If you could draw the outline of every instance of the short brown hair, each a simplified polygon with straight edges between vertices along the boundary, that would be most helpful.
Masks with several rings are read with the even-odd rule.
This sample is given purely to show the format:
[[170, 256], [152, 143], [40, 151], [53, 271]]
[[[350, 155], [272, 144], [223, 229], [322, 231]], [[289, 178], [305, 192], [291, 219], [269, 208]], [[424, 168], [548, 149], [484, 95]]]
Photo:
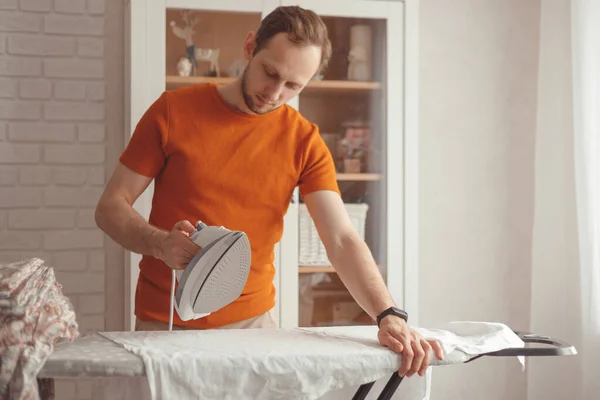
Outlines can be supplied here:
[[317, 74], [322, 73], [326, 68], [331, 57], [332, 50], [327, 28], [324, 22], [315, 12], [296, 6], [279, 6], [265, 17], [262, 21], [256, 35], [254, 55], [264, 48], [272, 37], [279, 33], [287, 33], [288, 38], [291, 42], [301, 46], [308, 45], [315, 45], [321, 48], [321, 62], [318, 69]]

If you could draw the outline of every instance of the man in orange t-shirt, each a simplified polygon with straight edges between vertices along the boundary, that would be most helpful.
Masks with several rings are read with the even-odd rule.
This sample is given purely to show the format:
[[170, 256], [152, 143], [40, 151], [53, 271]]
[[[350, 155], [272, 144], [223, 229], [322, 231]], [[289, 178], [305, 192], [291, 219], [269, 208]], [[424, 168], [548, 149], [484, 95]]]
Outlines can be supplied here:
[[[243, 49], [248, 63], [242, 77], [227, 85], [200, 84], [165, 92], [152, 104], [140, 120], [98, 204], [95, 217], [99, 227], [126, 249], [143, 255], [135, 299], [136, 329], [164, 329], [169, 318], [171, 269], [183, 269], [200, 248], [188, 238], [194, 230], [193, 222], [200, 220], [207, 224], [245, 232], [250, 239], [252, 266], [247, 282], [240, 297], [225, 307], [203, 318], [183, 322], [174, 314], [174, 327], [200, 329], [232, 327], [274, 327], [270, 312], [275, 305], [274, 272], [274, 246], [281, 239], [284, 219], [294, 188], [298, 187], [336, 271], [357, 302], [379, 323], [379, 342], [404, 355], [401, 375], [424, 374], [432, 349], [441, 358], [441, 348], [437, 342], [425, 340], [407, 326], [403, 311], [396, 308], [369, 250], [354, 228], [345, 210], [338, 188], [333, 160], [315, 124], [308, 121], [286, 103], [300, 92], [312, 78], [326, 67], [332, 52], [324, 22], [313, 12], [297, 7], [279, 7], [263, 20], [257, 32], [247, 34]], [[155, 184], [151, 213], [147, 223], [133, 210], [132, 205], [153, 179]]]

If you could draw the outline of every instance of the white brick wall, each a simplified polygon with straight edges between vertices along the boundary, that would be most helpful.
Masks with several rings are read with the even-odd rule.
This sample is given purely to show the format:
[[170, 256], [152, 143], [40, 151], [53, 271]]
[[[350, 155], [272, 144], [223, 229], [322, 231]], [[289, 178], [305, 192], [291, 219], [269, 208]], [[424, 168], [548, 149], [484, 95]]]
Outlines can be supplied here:
[[[93, 210], [105, 182], [106, 143], [105, 122], [105, 0], [0, 0], [0, 260], [5, 261], [31, 256], [41, 257], [53, 265], [58, 279], [74, 305], [83, 334], [105, 329], [105, 236], [94, 224]], [[91, 394], [90, 382], [58, 382], [56, 397], [62, 399], [89, 399]]]

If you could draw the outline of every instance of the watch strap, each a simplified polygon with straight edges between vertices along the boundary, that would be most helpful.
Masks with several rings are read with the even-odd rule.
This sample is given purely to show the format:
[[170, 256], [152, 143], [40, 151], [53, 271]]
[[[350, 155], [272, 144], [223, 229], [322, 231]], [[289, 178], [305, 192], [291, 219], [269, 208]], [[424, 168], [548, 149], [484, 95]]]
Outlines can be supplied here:
[[382, 319], [387, 316], [389, 315], [393, 315], [397, 316], [401, 318], [407, 322], [408, 320], [408, 315], [405, 311], [400, 309], [396, 307], [389, 307], [389, 308], [385, 310], [377, 316], [377, 325], [379, 328]]

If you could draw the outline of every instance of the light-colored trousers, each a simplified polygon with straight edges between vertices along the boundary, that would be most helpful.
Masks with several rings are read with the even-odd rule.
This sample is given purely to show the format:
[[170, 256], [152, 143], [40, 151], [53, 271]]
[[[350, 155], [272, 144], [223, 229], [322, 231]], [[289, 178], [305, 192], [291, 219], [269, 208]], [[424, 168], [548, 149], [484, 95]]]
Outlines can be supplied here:
[[[276, 328], [276, 323], [271, 310], [256, 317], [219, 327], [219, 329], [233, 329], [272, 328]], [[156, 321], [144, 321], [136, 318], [136, 322], [135, 331], [159, 331], [168, 330], [168, 324]], [[183, 330], [194, 329], [192, 328], [182, 327], [173, 325], [173, 330]]]

